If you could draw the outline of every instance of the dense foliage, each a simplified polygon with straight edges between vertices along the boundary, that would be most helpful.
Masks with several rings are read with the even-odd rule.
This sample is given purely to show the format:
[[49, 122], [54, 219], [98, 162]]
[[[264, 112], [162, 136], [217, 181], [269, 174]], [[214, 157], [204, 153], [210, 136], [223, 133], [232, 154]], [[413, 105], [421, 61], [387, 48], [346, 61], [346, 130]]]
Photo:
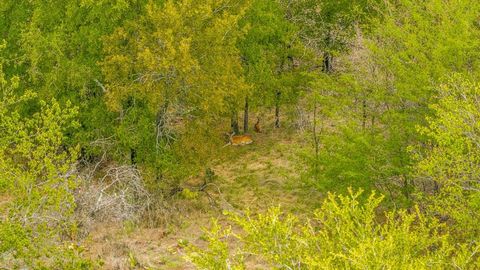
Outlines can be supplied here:
[[[124, 196], [132, 200], [149, 199], [146, 216], [167, 219], [162, 208], [178, 196], [196, 199], [202, 191], [212, 200], [208, 190], [216, 176], [210, 167], [221, 158], [235, 159], [222, 137], [259, 132], [274, 141], [279, 133], [296, 134], [308, 147], [293, 145], [291, 151], [298, 155], [298, 187], [329, 194], [318, 211], [311, 213], [284, 213], [277, 207], [260, 214], [236, 211], [227, 214], [234, 229], [226, 229], [217, 222], [206, 234], [207, 248], [189, 247], [188, 259], [200, 269], [244, 269], [256, 264], [282, 269], [412, 269], [480, 269], [480, 77], [480, 3], [475, 0], [292, 0], [87, 0], [25, 1], [1, 0], [0, 5], [0, 269], [90, 269], [100, 265], [83, 257], [76, 202], [87, 185], [95, 186], [95, 181], [87, 182], [81, 174], [93, 166], [92, 179], [105, 163], [129, 167], [132, 179], [128, 185], [143, 195]], [[185, 188], [187, 180], [206, 178], [197, 193]]]
[[[279, 208], [272, 208], [266, 213], [257, 216], [230, 214], [231, 221], [242, 229], [242, 234], [236, 235], [215, 225], [206, 237], [209, 243], [208, 250], [192, 249], [189, 258], [201, 269], [245, 269], [248, 264], [257, 261], [262, 261], [273, 269], [443, 269], [477, 269], [480, 265], [478, 254], [478, 243], [459, 243], [446, 232], [444, 226], [436, 220], [422, 214], [418, 208], [413, 208], [410, 213], [404, 210], [384, 213], [383, 217], [377, 217], [378, 207], [383, 198], [372, 193], [365, 202], [358, 199], [362, 192], [351, 192], [346, 196], [330, 194], [323, 204], [322, 208], [315, 212], [307, 223], [302, 223], [293, 215], [282, 215]], [[229, 249], [228, 242], [232, 242], [231, 238], [240, 242], [241, 249]]]
[[[73, 269], [88, 269], [92, 264], [78, 256], [79, 251], [72, 241], [70, 245], [62, 239], [75, 234], [75, 223], [71, 217], [75, 208], [75, 203], [73, 194], [76, 184], [76, 177], [71, 173], [78, 149], [61, 147], [69, 130], [79, 125], [75, 120], [77, 109], [68, 103], [63, 107], [53, 98], [49, 103], [37, 101], [33, 92], [27, 91], [21, 95], [17, 93], [20, 82], [18, 77], [5, 78], [0, 63], [0, 115], [0, 128], [2, 135], [0, 142], [0, 192], [8, 196], [5, 202], [1, 205], [2, 215], [0, 222], [0, 265], [9, 268], [19, 268], [30, 267], [42, 269], [52, 268]], [[24, 103], [39, 103], [39, 110], [29, 118], [21, 116], [18, 107]]]

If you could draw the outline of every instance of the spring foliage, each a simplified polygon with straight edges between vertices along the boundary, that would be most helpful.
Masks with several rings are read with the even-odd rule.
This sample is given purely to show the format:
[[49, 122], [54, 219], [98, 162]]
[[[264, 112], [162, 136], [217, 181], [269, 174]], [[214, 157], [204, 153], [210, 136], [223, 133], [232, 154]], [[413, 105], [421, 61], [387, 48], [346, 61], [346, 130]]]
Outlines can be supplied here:
[[76, 158], [77, 148], [62, 148], [66, 133], [79, 125], [76, 121], [77, 109], [69, 105], [63, 107], [53, 98], [49, 103], [39, 100], [39, 111], [28, 117], [23, 116], [18, 109], [22, 103], [37, 102], [34, 93], [27, 91], [21, 95], [17, 94], [20, 83], [19, 77], [5, 78], [0, 64], [0, 129], [2, 133], [0, 140], [0, 194], [8, 199], [0, 205], [0, 265], [10, 268], [21, 268], [46, 269], [50, 268], [75, 269], [86, 269], [91, 266], [90, 262], [83, 260], [79, 255], [80, 249], [73, 244], [69, 245], [60, 239], [68, 235], [75, 237], [75, 224], [71, 217], [75, 208], [74, 193], [76, 178], [72, 171]]
[[[206, 182], [200, 187], [187, 187], [186, 181], [201, 178], [202, 171], [213, 182], [213, 166], [227, 154], [234, 161], [236, 151], [222, 148], [222, 133], [238, 128], [238, 112], [244, 109], [244, 131], [248, 131], [249, 113], [258, 117], [267, 138], [273, 127], [283, 134], [289, 128], [301, 129], [301, 141], [313, 145], [301, 150], [301, 188], [348, 195], [328, 195], [320, 210], [306, 214], [307, 220], [273, 207], [261, 215], [229, 213], [228, 218], [235, 227], [226, 229], [217, 222], [205, 236], [207, 248], [190, 247], [189, 260], [200, 269], [244, 269], [256, 264], [282, 269], [316, 269], [349, 268], [410, 269], [479, 268], [480, 206], [480, 114], [479, 57], [480, 47], [479, 0], [288, 0], [85, 0], [25, 1], [1, 0], [0, 5], [0, 221], [0, 268], [79, 269], [98, 266], [83, 258], [75, 219], [78, 164], [86, 165], [103, 163], [134, 166], [136, 179], [141, 179], [160, 207], [179, 197], [197, 201], [215, 183]], [[385, 197], [377, 195], [371, 190], [379, 190]]]
[[[456, 242], [445, 230], [445, 226], [436, 220], [426, 216], [416, 207], [409, 211], [403, 210], [385, 213], [380, 216], [376, 214], [383, 197], [372, 193], [365, 202], [360, 200], [361, 191], [357, 192], [351, 190], [347, 196], [330, 194], [323, 204], [322, 208], [315, 212], [307, 222], [302, 222], [296, 217], [290, 214], [282, 214], [280, 208], [271, 208], [267, 213], [254, 216], [229, 213], [230, 220], [241, 229], [241, 233], [232, 234], [230, 229], [222, 230], [216, 222], [205, 238], [209, 244], [207, 249], [191, 248], [188, 258], [200, 269], [246, 269], [250, 263], [261, 262], [274, 269], [446, 269], [451, 268], [474, 269], [480, 266], [479, 249], [478, 242], [472, 245]], [[227, 245], [236, 240], [240, 248], [234, 249]]]
[[[439, 185], [433, 194], [424, 193], [423, 210], [416, 206], [408, 210], [384, 211], [379, 215], [379, 207], [383, 197], [372, 194], [364, 202], [360, 198], [361, 192], [353, 192], [350, 188], [348, 196], [330, 194], [320, 209], [311, 215], [308, 221], [302, 222], [291, 214], [282, 214], [279, 208], [272, 208], [267, 213], [256, 216], [229, 213], [230, 220], [241, 229], [241, 233], [233, 234], [228, 230], [223, 231], [216, 223], [208, 235], [209, 248], [205, 251], [193, 247], [187, 257], [201, 269], [230, 269], [234, 266], [243, 270], [250, 260], [262, 260], [273, 268], [284, 269], [377, 269], [477, 269], [480, 265], [478, 219], [480, 214], [477, 163], [479, 156], [477, 140], [478, 132], [476, 118], [478, 114], [478, 84], [456, 75], [440, 86], [438, 103], [431, 106], [435, 116], [428, 119], [429, 125], [418, 130], [429, 138], [430, 146], [413, 155], [418, 160], [416, 180]], [[228, 238], [233, 238], [240, 242], [238, 249], [229, 248]]]

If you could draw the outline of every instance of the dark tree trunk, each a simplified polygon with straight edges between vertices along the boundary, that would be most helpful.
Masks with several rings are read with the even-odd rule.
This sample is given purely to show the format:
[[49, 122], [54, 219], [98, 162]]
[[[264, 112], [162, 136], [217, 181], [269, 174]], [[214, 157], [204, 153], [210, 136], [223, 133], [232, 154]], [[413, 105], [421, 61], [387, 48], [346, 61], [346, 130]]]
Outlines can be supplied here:
[[280, 104], [281, 92], [279, 91], [276, 92], [275, 103], [275, 128], [280, 128]]
[[333, 70], [333, 57], [330, 52], [326, 52], [324, 53], [323, 66], [323, 72], [327, 73], [331, 73]]
[[437, 181], [433, 181], [434, 183], [434, 194], [438, 194], [439, 192], [439, 188], [440, 190], [439, 185]]
[[130, 148], [130, 157], [131, 165], [136, 165], [137, 163], [137, 154], [135, 149], [134, 148]]
[[[331, 52], [327, 49], [324, 51], [323, 68], [323, 72], [327, 73], [331, 73], [333, 70], [333, 56]], [[330, 31], [329, 30], [325, 40], [325, 48], [330, 48], [331, 46], [331, 38], [332, 32]]]
[[239, 112], [235, 111], [233, 113], [232, 111], [231, 123], [231, 127], [232, 131], [236, 134], [239, 134], [239, 130], [238, 117], [238, 113]]
[[248, 95], [245, 99], [244, 116], [244, 124], [243, 122], [244, 128], [244, 132], [245, 134], [248, 133], [249, 125], [249, 100]]

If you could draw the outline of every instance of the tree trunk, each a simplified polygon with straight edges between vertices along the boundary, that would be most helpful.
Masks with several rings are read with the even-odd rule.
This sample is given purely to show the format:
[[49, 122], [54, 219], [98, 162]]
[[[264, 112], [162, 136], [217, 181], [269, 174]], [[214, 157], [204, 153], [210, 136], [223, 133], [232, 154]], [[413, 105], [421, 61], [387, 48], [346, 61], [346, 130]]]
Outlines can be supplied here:
[[134, 148], [130, 148], [130, 157], [131, 165], [135, 166], [137, 163], [137, 154], [135, 149]]
[[365, 97], [362, 102], [362, 125], [364, 132], [366, 128], [367, 116], [367, 103]]
[[280, 102], [281, 92], [279, 91], [276, 92], [275, 103], [275, 128], [280, 128]]
[[323, 66], [323, 72], [327, 73], [331, 73], [333, 70], [333, 57], [330, 52], [326, 52], [324, 53]]
[[408, 201], [410, 198], [410, 184], [406, 176], [404, 179], [404, 194]]
[[314, 105], [313, 126], [313, 135], [315, 151], [315, 157], [316, 161], [315, 163], [315, 167], [317, 167], [316, 165], [318, 160], [319, 152], [319, 141], [317, 133], [317, 105], [316, 101]]
[[156, 116], [156, 147], [158, 151], [160, 147], [162, 142], [162, 141], [167, 143], [168, 144], [169, 143], [169, 139], [167, 135], [167, 113], [169, 105], [169, 101], [166, 101], [159, 109]]
[[[331, 73], [333, 70], [333, 57], [332, 53], [327, 50], [329, 49], [327, 49], [324, 51], [323, 66], [323, 72], [326, 73]], [[332, 32], [329, 30], [325, 40], [325, 48], [329, 48], [331, 47], [331, 40]]]
[[244, 134], [248, 133], [249, 125], [249, 99], [247, 95], [245, 98], [244, 116], [244, 121], [243, 125], [244, 129]]
[[233, 111], [232, 113], [231, 122], [231, 126], [232, 132], [236, 133], [234, 134], [239, 134], [239, 130], [238, 117], [238, 113], [237, 111]]

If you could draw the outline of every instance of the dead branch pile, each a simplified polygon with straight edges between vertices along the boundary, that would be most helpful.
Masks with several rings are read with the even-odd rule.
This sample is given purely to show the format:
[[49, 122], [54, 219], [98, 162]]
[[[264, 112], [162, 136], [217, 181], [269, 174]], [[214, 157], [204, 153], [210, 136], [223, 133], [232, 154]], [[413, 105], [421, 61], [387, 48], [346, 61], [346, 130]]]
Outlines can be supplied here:
[[76, 202], [77, 208], [76, 213], [77, 219], [82, 227], [88, 231], [91, 226], [98, 222], [106, 222], [111, 221], [115, 222], [128, 221], [137, 221], [151, 205], [151, 197], [144, 185], [140, 172], [133, 166], [115, 166], [106, 169], [103, 177], [95, 179], [92, 173], [87, 173], [82, 185], [78, 190], [76, 194]]

